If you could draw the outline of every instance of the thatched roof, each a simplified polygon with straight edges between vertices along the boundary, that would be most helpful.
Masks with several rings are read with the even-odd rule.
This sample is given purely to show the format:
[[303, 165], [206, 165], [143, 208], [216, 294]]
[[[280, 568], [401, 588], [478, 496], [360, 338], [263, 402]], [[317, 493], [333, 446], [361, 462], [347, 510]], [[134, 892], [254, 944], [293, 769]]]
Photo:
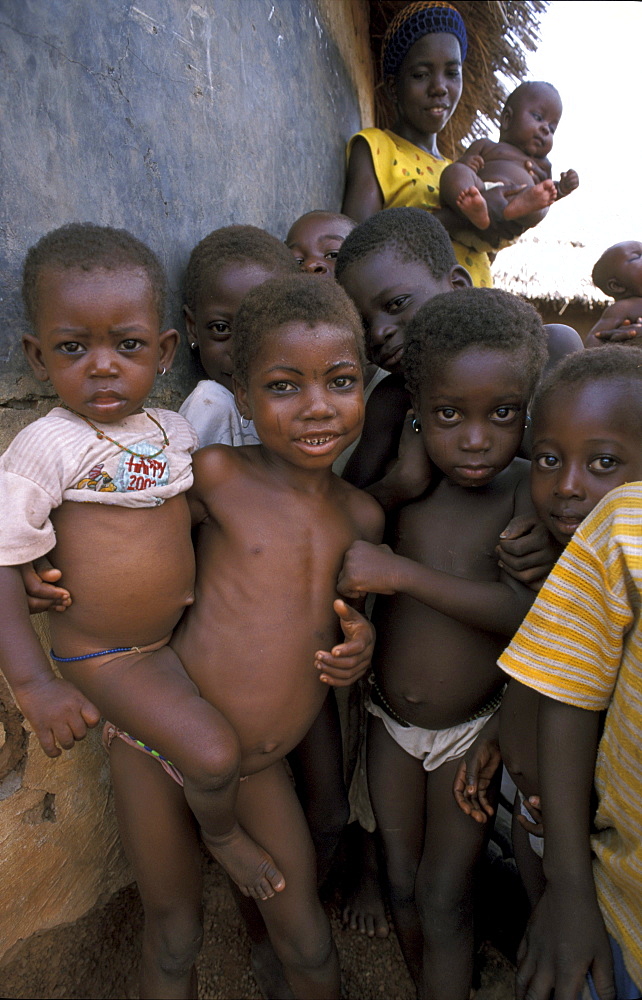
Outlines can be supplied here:
[[[539, 21], [548, 4], [545, 0], [449, 0], [459, 11], [466, 24], [469, 41], [468, 55], [463, 70], [463, 94], [455, 113], [439, 137], [439, 147], [444, 155], [453, 158], [473, 139], [483, 136], [488, 131], [488, 120], [498, 125], [500, 109], [507, 95], [506, 89], [496, 76], [500, 72], [511, 81], [520, 82], [527, 73], [526, 54], [537, 49]], [[376, 97], [377, 126], [388, 128], [395, 116], [385, 95], [381, 75], [380, 59], [381, 41], [388, 25], [397, 12], [409, 0], [370, 0], [370, 30], [377, 82]]]
[[530, 232], [521, 237], [517, 244], [500, 251], [492, 267], [494, 286], [521, 296], [535, 303], [553, 305], [560, 314], [570, 305], [579, 305], [587, 309], [603, 308], [612, 301], [592, 283], [591, 274], [593, 266], [603, 249], [576, 242], [544, 239]]

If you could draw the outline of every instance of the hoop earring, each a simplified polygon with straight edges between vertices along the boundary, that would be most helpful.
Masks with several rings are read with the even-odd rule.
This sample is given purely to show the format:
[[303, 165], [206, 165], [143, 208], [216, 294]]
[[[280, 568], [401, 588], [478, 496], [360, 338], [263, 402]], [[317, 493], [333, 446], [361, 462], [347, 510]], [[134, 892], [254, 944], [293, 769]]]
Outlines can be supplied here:
[[419, 418], [415, 417], [413, 417], [412, 422], [412, 427], [416, 434], [417, 433], [421, 433], [421, 424]]
[[198, 347], [198, 342], [191, 342], [189, 345], [191, 350], [196, 350]]
[[251, 420], [243, 416], [241, 416], [241, 425], [243, 429], [247, 429], [250, 427], [251, 421]]
[[163, 365], [158, 373], [161, 377], [165, 375], [166, 373], [166, 369], [164, 365]]

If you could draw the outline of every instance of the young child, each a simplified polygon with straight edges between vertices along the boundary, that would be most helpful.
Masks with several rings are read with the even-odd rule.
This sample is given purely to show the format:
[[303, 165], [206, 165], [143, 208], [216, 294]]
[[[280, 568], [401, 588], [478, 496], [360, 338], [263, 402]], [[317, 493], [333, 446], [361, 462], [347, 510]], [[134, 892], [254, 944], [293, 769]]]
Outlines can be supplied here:
[[[502, 111], [499, 143], [484, 139], [476, 140], [457, 161], [444, 169], [440, 179], [440, 200], [479, 230], [487, 230], [491, 224], [489, 205], [507, 220], [518, 220], [523, 229], [531, 228], [541, 222], [553, 201], [569, 194], [579, 186], [578, 174], [573, 169], [562, 173], [559, 182], [553, 182], [548, 157], [553, 145], [553, 138], [562, 114], [562, 103], [558, 92], [551, 84], [543, 82], [526, 82], [517, 87], [508, 98]], [[537, 171], [537, 183], [533, 177], [532, 170]]]
[[[546, 842], [544, 858], [546, 889], [531, 918], [522, 947], [515, 997], [548, 1000], [552, 990], [559, 999], [579, 997], [588, 972], [592, 999], [637, 1000], [642, 994], [642, 799], [641, 771], [642, 603], [642, 482], [626, 484], [609, 493], [579, 526], [516, 637], [499, 661], [506, 673], [540, 693], [537, 745]], [[632, 419], [638, 427], [638, 450], [642, 415], [640, 385], [634, 394], [632, 378], [624, 389], [629, 408], [621, 407], [620, 438], [626, 440], [626, 427]], [[596, 442], [595, 463], [611, 454]], [[597, 813], [593, 818], [592, 787], [597, 793]]]
[[335, 262], [341, 246], [347, 235], [355, 228], [356, 224], [353, 220], [342, 214], [323, 210], [313, 210], [301, 216], [291, 227], [286, 237], [285, 242], [300, 269], [307, 273], [331, 279], [334, 277]]
[[[239, 772], [238, 739], [223, 717], [203, 700], [168, 643], [174, 626], [193, 599], [194, 565], [186, 491], [192, 483], [191, 454], [197, 447], [196, 435], [186, 420], [170, 411], [142, 408], [156, 377], [170, 369], [179, 340], [177, 330], [161, 330], [166, 289], [162, 269], [151, 251], [127, 232], [88, 224], [72, 224], [45, 235], [26, 255], [22, 295], [35, 332], [22, 340], [35, 377], [52, 385], [62, 401], [47, 416], [32, 423], [17, 436], [0, 460], [0, 494], [3, 506], [0, 577], [3, 596], [2, 667], [18, 703], [48, 755], [54, 757], [86, 734], [86, 725], [96, 725], [101, 713], [110, 719], [117, 734], [142, 751], [150, 747], [166, 768], [181, 771], [184, 798], [198, 822], [204, 843], [245, 893], [266, 897], [283, 888], [282, 874], [239, 826], [233, 811]], [[19, 566], [49, 552], [74, 599], [63, 615], [51, 615], [52, 656], [62, 676], [55, 676], [29, 623]]]
[[600, 319], [589, 332], [586, 341], [586, 347], [600, 346], [607, 342], [616, 342], [627, 343], [642, 333], [642, 243], [635, 240], [612, 245], [603, 253], [594, 266], [592, 276], [593, 283], [607, 295], [612, 296], [616, 301], [605, 309]]
[[[561, 553], [582, 522], [607, 493], [625, 483], [642, 479], [642, 351], [606, 345], [600, 352], [583, 351], [565, 358], [547, 377], [538, 388], [532, 407], [533, 451], [531, 469], [531, 494], [536, 511]], [[536, 742], [539, 696], [532, 688], [512, 680], [508, 686], [500, 714], [500, 742], [503, 759], [520, 793], [516, 807], [513, 839], [516, 859], [531, 905], [535, 906], [544, 888], [541, 862], [543, 840], [531, 834], [529, 842], [524, 833], [532, 828], [528, 808], [519, 803], [540, 794]]]
[[[257, 903], [296, 997], [338, 997], [338, 971], [328, 921], [317, 899], [315, 856], [304, 819], [282, 759], [300, 741], [318, 715], [333, 671], [350, 683], [366, 667], [372, 634], [368, 622], [336, 599], [336, 579], [346, 550], [355, 538], [380, 539], [383, 516], [377, 503], [331, 474], [331, 463], [359, 432], [364, 412], [361, 385], [362, 335], [357, 313], [337, 285], [301, 275], [267, 282], [248, 294], [236, 316], [233, 343], [236, 400], [242, 415], [254, 420], [262, 445], [236, 448], [212, 445], [195, 455], [192, 503], [200, 528], [197, 549], [198, 598], [175, 633], [174, 646], [204, 698], [213, 700], [239, 734], [242, 776], [237, 803], [238, 821], [250, 836], [258, 828], [282, 865], [287, 886], [274, 906]], [[191, 832], [173, 833], [181, 817], [180, 796], [157, 768], [166, 820], [158, 824], [168, 862], [161, 879], [146, 852], [147, 823], [141, 815], [130, 850], [146, 905], [161, 910], [173, 899], [175, 914], [183, 913], [193, 941], [200, 925], [200, 895], [184, 875], [196, 864]], [[129, 777], [129, 809], [141, 812], [132, 765], [151, 771], [147, 758], [114, 746]], [[332, 601], [350, 639], [325, 662], [329, 669], [314, 667], [317, 647], [337, 638], [337, 620]]]
[[377, 823], [384, 843], [393, 917], [404, 955], [420, 995], [448, 1000], [469, 1000], [473, 961], [472, 880], [484, 841], [484, 828], [469, 821], [458, 808], [452, 794], [453, 779], [462, 756], [499, 705], [503, 685], [496, 658], [527, 612], [533, 595], [499, 570], [495, 553], [496, 538], [511, 517], [529, 510], [528, 463], [515, 457], [521, 441], [529, 399], [546, 357], [545, 334], [535, 309], [500, 291], [470, 289], [438, 296], [418, 311], [406, 331], [405, 370], [426, 452], [444, 476], [431, 492], [401, 509], [394, 527], [394, 550], [356, 542], [347, 553], [338, 584], [343, 595], [381, 594], [375, 605], [378, 638], [369, 708], [368, 781]]
[[183, 309], [190, 348], [199, 353], [200, 360], [208, 378], [200, 381], [178, 411], [195, 427], [201, 446], [217, 443], [230, 445], [258, 444], [259, 440], [252, 424], [242, 420], [234, 401], [232, 390], [232, 324], [242, 300], [247, 292], [269, 278], [290, 274], [296, 271], [291, 255], [280, 241], [263, 230], [253, 226], [235, 225], [215, 230], [198, 243], [191, 253], [185, 280], [185, 303]]

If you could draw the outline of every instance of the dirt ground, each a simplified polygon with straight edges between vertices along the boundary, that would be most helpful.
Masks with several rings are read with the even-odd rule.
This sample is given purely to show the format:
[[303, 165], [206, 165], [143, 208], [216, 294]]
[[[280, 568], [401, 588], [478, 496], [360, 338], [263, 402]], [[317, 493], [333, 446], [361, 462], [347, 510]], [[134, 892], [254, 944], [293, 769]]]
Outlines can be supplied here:
[[[0, 996], [10, 998], [67, 998], [71, 1000], [136, 997], [135, 972], [138, 959], [142, 913], [135, 887], [131, 885], [72, 926], [55, 930], [30, 940], [13, 961], [0, 967]], [[220, 869], [205, 859], [205, 942], [199, 962], [199, 997], [203, 1000], [259, 1000], [261, 995], [250, 971], [249, 944]], [[327, 903], [341, 960], [345, 1000], [414, 1000], [414, 993], [394, 935], [385, 940], [373, 940], [342, 928], [338, 898]], [[496, 947], [486, 942], [480, 949], [481, 986], [476, 1000], [512, 1000], [513, 968]]]

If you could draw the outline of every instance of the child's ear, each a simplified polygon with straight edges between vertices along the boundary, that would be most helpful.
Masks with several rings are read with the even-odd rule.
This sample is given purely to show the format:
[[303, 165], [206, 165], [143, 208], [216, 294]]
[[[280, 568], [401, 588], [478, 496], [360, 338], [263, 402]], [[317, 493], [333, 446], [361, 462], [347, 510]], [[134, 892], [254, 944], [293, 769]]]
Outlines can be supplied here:
[[39, 339], [35, 335], [29, 334], [24, 334], [22, 341], [22, 345], [27, 359], [37, 379], [44, 382], [49, 381], [49, 376], [43, 358], [41, 345]]
[[468, 288], [474, 286], [470, 275], [466, 269], [460, 265], [456, 265], [451, 270], [449, 276], [450, 283], [453, 290], [460, 290], [464, 288]]
[[613, 295], [622, 295], [626, 290], [625, 286], [623, 285], [614, 278], [609, 278], [606, 283], [606, 286], [609, 292]]
[[163, 373], [171, 369], [180, 338], [178, 331], [172, 328], [161, 332], [159, 336], [159, 372]]
[[252, 413], [248, 398], [247, 389], [238, 380], [235, 376], [232, 376], [233, 392], [237, 408], [241, 416], [248, 420], [252, 420]]
[[196, 349], [197, 344], [196, 322], [192, 311], [188, 305], [184, 303], [182, 310], [184, 318], [190, 346], [191, 349]]
[[509, 107], [505, 107], [502, 112], [500, 118], [500, 130], [503, 131], [508, 129], [512, 120], [512, 109]]

